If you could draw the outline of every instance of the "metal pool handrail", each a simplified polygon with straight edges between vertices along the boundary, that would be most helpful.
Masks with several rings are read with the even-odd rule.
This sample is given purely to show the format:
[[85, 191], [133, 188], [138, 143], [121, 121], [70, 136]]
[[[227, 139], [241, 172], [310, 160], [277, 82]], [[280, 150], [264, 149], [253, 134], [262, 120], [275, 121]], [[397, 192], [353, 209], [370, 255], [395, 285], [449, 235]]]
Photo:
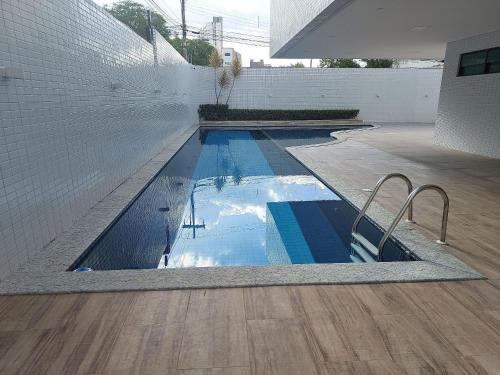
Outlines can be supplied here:
[[[359, 213], [356, 219], [353, 224], [352, 231], [353, 233], [357, 232], [357, 227], [362, 218], [364, 217], [369, 207], [382, 185], [388, 180], [394, 178], [399, 178], [406, 182], [408, 189], [409, 196], [413, 190], [413, 185], [408, 177], [400, 173], [390, 173], [383, 177], [378, 181], [371, 194], [367, 201]], [[413, 205], [411, 200], [408, 206], [408, 221], [413, 223]]]
[[437, 242], [441, 244], [446, 244], [446, 237], [447, 225], [449, 209], [449, 199], [447, 193], [440, 187], [436, 185], [428, 184], [427, 185], [423, 185], [413, 190], [409, 196], [391, 225], [385, 233], [378, 246], [378, 261], [382, 261], [383, 257], [383, 249], [385, 244], [387, 240], [394, 230], [400, 221], [405, 212], [407, 208], [411, 206], [412, 202], [417, 195], [423, 191], [428, 190], [434, 190], [438, 192], [443, 199], [443, 210], [440, 239]]

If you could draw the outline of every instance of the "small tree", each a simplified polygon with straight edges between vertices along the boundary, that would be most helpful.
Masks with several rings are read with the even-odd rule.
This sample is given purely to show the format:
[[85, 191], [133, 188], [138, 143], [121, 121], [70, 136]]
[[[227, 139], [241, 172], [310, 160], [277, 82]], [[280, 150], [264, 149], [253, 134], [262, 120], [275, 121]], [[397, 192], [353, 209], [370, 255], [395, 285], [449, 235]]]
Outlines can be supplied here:
[[[125, 0], [123, 1], [116, 2], [109, 5], [105, 5], [104, 9], [107, 11], [117, 19], [122, 22], [133, 30], [139, 35], [146, 40], [149, 40], [148, 12], [147, 8], [143, 5], [137, 2], [129, 0]], [[151, 12], [151, 25], [166, 39], [168, 39], [171, 33], [163, 16], [155, 12]]]
[[368, 59], [364, 61], [366, 62], [366, 68], [390, 68], [397, 67], [398, 64], [396, 60], [392, 59]]
[[217, 49], [214, 48], [211, 53], [209, 57], [209, 62], [210, 66], [214, 69], [214, 87], [215, 95], [217, 103], [215, 104], [219, 105], [218, 100], [219, 97], [217, 88], [218, 80], [218, 70], [222, 63], [222, 59]]
[[299, 62], [292, 64], [290, 64], [291, 69], [292, 68], [305, 68], [305, 65], [303, 63]]
[[[215, 48], [210, 44], [206, 41], [201, 39], [187, 39], [186, 43], [189, 60], [190, 63], [194, 65], [209, 66], [210, 64], [210, 56], [212, 52]], [[179, 38], [169, 39], [170, 44], [182, 55], [183, 44], [182, 46], [182, 39]]]
[[230, 99], [234, 86], [236, 80], [240, 75], [242, 71], [242, 65], [240, 59], [236, 55], [233, 59], [231, 67], [232, 81], [230, 90], [226, 101], [226, 105], [227, 105]]
[[219, 104], [219, 100], [222, 92], [230, 83], [231, 79], [226, 69], [222, 69], [222, 71], [218, 76], [217, 82], [219, 87], [219, 91], [216, 95], [216, 102], [217, 106]]
[[361, 66], [355, 61], [351, 59], [335, 59], [325, 58], [327, 59], [322, 59], [320, 62], [320, 67], [323, 68], [360, 68]]

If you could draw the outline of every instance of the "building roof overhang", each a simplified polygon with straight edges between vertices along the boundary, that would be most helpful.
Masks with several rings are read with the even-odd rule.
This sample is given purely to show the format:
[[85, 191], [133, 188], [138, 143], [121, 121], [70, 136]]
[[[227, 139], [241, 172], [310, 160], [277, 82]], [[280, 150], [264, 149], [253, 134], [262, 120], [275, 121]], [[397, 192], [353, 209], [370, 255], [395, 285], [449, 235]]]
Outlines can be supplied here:
[[396, 58], [443, 59], [447, 42], [453, 41], [500, 29], [500, 0], [494, 0], [321, 0], [322, 11], [314, 10], [315, 14], [300, 9], [302, 0], [272, 0], [271, 13], [271, 55], [275, 58]]

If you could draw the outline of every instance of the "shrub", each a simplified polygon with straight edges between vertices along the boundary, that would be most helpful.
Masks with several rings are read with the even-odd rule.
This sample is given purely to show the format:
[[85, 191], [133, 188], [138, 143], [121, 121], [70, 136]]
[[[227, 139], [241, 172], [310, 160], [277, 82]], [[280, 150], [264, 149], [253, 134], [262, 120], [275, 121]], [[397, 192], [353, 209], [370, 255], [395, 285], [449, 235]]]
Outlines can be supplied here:
[[229, 109], [227, 105], [201, 105], [199, 109], [200, 118], [209, 121], [280, 121], [303, 120], [334, 120], [355, 119], [360, 110], [352, 109], [309, 110], [270, 110], [248, 109]]
[[200, 105], [198, 111], [200, 119], [204, 119], [208, 121], [223, 121], [227, 119], [228, 115], [228, 105], [220, 104], [204, 104]]

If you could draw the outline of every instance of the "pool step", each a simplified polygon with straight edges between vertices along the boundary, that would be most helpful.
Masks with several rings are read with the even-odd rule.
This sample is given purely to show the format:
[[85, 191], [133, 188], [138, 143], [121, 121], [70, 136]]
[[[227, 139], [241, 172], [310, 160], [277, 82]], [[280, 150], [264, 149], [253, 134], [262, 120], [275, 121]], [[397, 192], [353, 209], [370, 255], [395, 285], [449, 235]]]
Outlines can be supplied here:
[[365, 249], [371, 253], [374, 257], [378, 257], [379, 252], [377, 247], [370, 242], [370, 241], [360, 234], [353, 231], [352, 235], [353, 239], [358, 243]]
[[[291, 202], [271, 202], [267, 204], [270, 217], [274, 218], [274, 223], [288, 252], [293, 263], [304, 263], [306, 262], [293, 261], [291, 251], [297, 244], [296, 236], [301, 236], [306, 243], [305, 247], [309, 249], [309, 252], [315, 263], [347, 263], [351, 262], [350, 255], [352, 252], [349, 247], [350, 235], [348, 224], [343, 232], [339, 232], [330, 220], [323, 207], [327, 202], [319, 201], [293, 201]], [[333, 203], [328, 202], [329, 213], [335, 213], [341, 215], [335, 210], [336, 206], [336, 202], [332, 201]], [[297, 230], [290, 230], [290, 221], [296, 221], [299, 226]], [[304, 251], [299, 249], [301, 253]]]
[[375, 260], [372, 255], [361, 246], [355, 243], [351, 243], [351, 247], [352, 249], [355, 253], [355, 255], [351, 255], [351, 259], [355, 262], [357, 262], [352, 258], [355, 257], [361, 260], [361, 258], [363, 262], [375, 262]]

